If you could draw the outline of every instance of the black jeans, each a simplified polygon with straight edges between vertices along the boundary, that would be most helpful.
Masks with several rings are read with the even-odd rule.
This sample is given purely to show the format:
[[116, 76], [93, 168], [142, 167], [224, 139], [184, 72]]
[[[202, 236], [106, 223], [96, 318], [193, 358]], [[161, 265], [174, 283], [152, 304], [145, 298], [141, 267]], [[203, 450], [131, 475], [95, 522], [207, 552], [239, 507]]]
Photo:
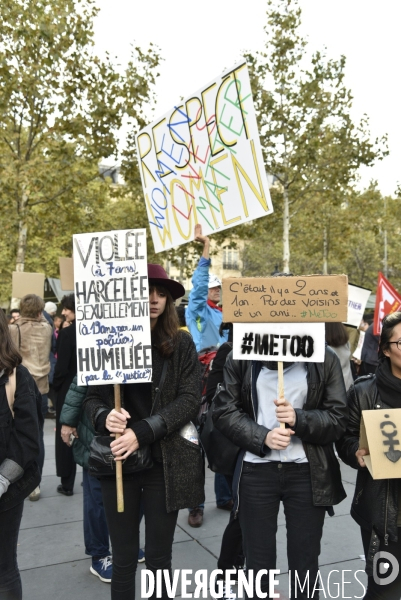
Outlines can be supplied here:
[[[220, 553], [217, 564], [218, 568], [224, 571], [234, 568], [243, 567], [245, 559], [244, 560], [242, 545], [242, 534], [239, 519], [235, 517], [234, 508], [230, 514], [230, 520], [223, 534]], [[233, 482], [232, 476], [224, 476], [231, 491], [232, 490]], [[223, 574], [220, 578], [224, 578]]]
[[22, 502], [15, 507], [0, 513], [0, 530], [1, 534], [0, 551], [0, 600], [22, 600], [22, 595], [21, 580], [17, 562], [17, 544], [24, 503]]
[[[125, 509], [123, 513], [117, 513], [116, 490], [116, 483], [114, 479], [101, 479], [103, 499], [112, 546], [113, 560], [113, 573], [111, 587], [111, 600], [135, 600], [135, 578], [139, 547], [139, 528], [140, 504], [142, 499], [145, 521], [145, 548], [146, 568], [154, 572], [160, 569], [167, 569], [171, 572], [172, 547], [177, 519], [178, 511], [167, 513], [166, 508], [166, 497], [163, 467], [161, 463], [156, 462], [151, 469], [133, 475], [124, 477], [124, 503]], [[162, 599], [168, 598], [164, 585]], [[156, 590], [152, 598], [156, 597]]]
[[[318, 598], [318, 592], [311, 596], [318, 570], [318, 560], [325, 513], [325, 507], [317, 507], [313, 505], [309, 463], [256, 463], [244, 462], [240, 483], [239, 498], [239, 513], [247, 570], [253, 570], [254, 578], [260, 569], [276, 569], [276, 546], [277, 518], [281, 501], [283, 502], [286, 521], [288, 566], [291, 573], [291, 598]], [[268, 575], [263, 575], [261, 581], [261, 590], [269, 595]], [[309, 573], [309, 593], [307, 584], [302, 590], [303, 584]], [[295, 593], [296, 576], [300, 582]]]
[[[398, 576], [395, 581], [390, 583], [387, 585], [380, 585], [374, 581], [372, 576], [368, 576], [368, 586], [366, 595], [364, 597], [365, 600], [399, 600], [401, 597], [401, 528], [398, 526], [398, 542], [393, 542], [389, 541], [387, 547], [384, 543], [384, 539], [379, 537], [380, 545], [379, 550], [393, 555], [400, 567], [400, 571]], [[369, 552], [369, 547], [371, 536], [371, 532], [363, 529], [361, 529], [362, 540], [365, 554], [366, 557]]]

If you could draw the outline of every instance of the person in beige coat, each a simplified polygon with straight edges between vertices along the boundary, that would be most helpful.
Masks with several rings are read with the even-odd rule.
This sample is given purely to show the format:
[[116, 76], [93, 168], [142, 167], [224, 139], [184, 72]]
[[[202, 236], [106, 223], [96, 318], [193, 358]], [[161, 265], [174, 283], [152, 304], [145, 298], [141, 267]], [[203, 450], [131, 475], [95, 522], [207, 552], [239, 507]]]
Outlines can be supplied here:
[[[43, 299], [34, 294], [28, 294], [21, 299], [20, 304], [20, 317], [17, 322], [9, 325], [12, 340], [22, 357], [22, 363], [28, 370], [34, 379], [42, 397], [42, 411], [44, 417], [47, 412], [49, 384], [48, 376], [50, 371], [50, 354], [52, 335], [52, 328], [46, 319], [43, 315], [44, 303]], [[40, 454], [38, 462], [41, 473], [42, 472], [44, 461], [44, 453], [43, 430], [41, 431], [41, 443]], [[30, 500], [38, 500], [40, 496], [40, 491], [38, 486], [29, 496]]]

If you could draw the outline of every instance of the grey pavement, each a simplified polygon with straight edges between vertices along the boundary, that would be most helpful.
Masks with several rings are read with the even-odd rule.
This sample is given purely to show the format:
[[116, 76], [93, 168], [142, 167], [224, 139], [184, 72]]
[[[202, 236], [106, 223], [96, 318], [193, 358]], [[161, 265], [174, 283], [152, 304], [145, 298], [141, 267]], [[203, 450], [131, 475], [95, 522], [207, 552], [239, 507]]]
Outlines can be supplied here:
[[[22, 580], [25, 600], [68, 600], [72, 598], [90, 600], [105, 600], [110, 598], [110, 585], [102, 582], [88, 571], [92, 560], [85, 554], [83, 538], [82, 471], [79, 467], [73, 497], [65, 497], [57, 493], [56, 488], [60, 481], [55, 474], [54, 420], [46, 418], [45, 425], [46, 458], [41, 488], [41, 499], [37, 502], [25, 501], [24, 512], [18, 546], [18, 559]], [[320, 557], [320, 598], [360, 598], [364, 595], [361, 583], [366, 585], [365, 564], [360, 557], [363, 553], [359, 529], [349, 514], [355, 481], [355, 471], [342, 464], [343, 480], [348, 496], [335, 510], [335, 517], [326, 517]], [[216, 508], [213, 485], [214, 475], [207, 469], [205, 514], [203, 526], [197, 529], [191, 528], [187, 523], [188, 511], [180, 511], [173, 548], [173, 569], [211, 570], [216, 569], [222, 534], [228, 521], [229, 513]], [[275, 591], [279, 591], [283, 600], [289, 598], [288, 571], [286, 556], [286, 536], [284, 516], [281, 511], [278, 522], [277, 545], [277, 564], [279, 584]], [[145, 565], [138, 565], [137, 584], [137, 599], [141, 597], [140, 572]], [[195, 588], [194, 584], [188, 586], [188, 592], [193, 592]], [[179, 585], [176, 597], [181, 597], [181, 589]], [[141, 541], [144, 546], [143, 532], [141, 530]]]

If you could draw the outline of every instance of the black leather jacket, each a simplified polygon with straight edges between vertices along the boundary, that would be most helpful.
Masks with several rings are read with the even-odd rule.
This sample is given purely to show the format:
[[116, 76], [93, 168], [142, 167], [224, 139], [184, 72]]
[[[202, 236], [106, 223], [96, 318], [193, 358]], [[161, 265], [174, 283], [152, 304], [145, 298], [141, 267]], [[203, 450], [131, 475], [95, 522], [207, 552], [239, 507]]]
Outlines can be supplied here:
[[[341, 475], [338, 461], [334, 454], [333, 443], [341, 437], [346, 429], [348, 413], [345, 387], [339, 359], [330, 348], [326, 348], [324, 363], [306, 363], [308, 389], [306, 402], [303, 409], [296, 409], [297, 421], [293, 428], [297, 436], [302, 440], [310, 466], [314, 505], [330, 507], [341, 502], [346, 496], [341, 480]], [[267, 456], [271, 450], [263, 443], [269, 430], [255, 421], [258, 407], [258, 400], [256, 390], [256, 381], [263, 364], [258, 361], [233, 360], [232, 353], [228, 356], [224, 369], [224, 381], [214, 399], [213, 418], [216, 427], [228, 438], [245, 451], [247, 450], [258, 456]], [[237, 465], [237, 472], [234, 480], [238, 478], [241, 465]], [[243, 459], [244, 452], [241, 452], [239, 462]]]
[[359, 436], [362, 411], [389, 408], [381, 399], [378, 392], [375, 375], [368, 375], [357, 380], [353, 386], [348, 390], [349, 420], [345, 434], [336, 444], [339, 455], [346, 464], [358, 470], [354, 497], [351, 508], [351, 515], [362, 528], [372, 532], [369, 554], [366, 558], [366, 571], [368, 575], [372, 575], [373, 561], [375, 554], [379, 549], [379, 543], [378, 536], [384, 538], [385, 545], [388, 540], [397, 541], [398, 487], [399, 479], [387, 479], [373, 480], [367, 468], [359, 466], [355, 454], [359, 446]]

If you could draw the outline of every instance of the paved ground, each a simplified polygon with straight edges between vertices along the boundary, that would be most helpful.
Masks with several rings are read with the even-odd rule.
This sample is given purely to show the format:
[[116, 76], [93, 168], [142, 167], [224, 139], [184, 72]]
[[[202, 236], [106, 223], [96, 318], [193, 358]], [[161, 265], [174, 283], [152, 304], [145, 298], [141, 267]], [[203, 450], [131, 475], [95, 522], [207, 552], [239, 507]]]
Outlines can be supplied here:
[[[83, 542], [81, 468], [78, 469], [74, 495], [70, 497], [60, 496], [56, 490], [59, 480], [55, 474], [54, 445], [54, 420], [46, 419], [45, 424], [46, 457], [41, 492], [41, 499], [37, 502], [26, 501], [19, 540], [18, 557], [21, 573], [25, 600], [105, 600], [110, 598], [110, 586], [89, 573], [90, 559], [85, 555]], [[358, 528], [349, 515], [350, 503], [354, 492], [355, 471], [342, 465], [344, 483], [348, 496], [346, 500], [336, 508], [336, 517], [326, 518], [320, 560], [322, 580], [320, 598], [363, 598], [363, 588], [355, 578], [355, 572], [365, 569], [360, 556], [363, 552]], [[188, 527], [186, 511], [180, 511], [173, 549], [173, 569], [206, 569], [210, 572], [215, 569], [220, 547], [221, 536], [228, 521], [228, 513], [217, 509], [215, 505], [213, 487], [213, 474], [208, 470], [206, 482], [206, 505], [204, 523], [200, 529]], [[286, 557], [286, 535], [283, 515], [280, 514], [277, 538], [278, 548], [279, 590], [283, 599], [288, 598], [288, 571]], [[360, 571], [357, 576], [361, 582], [366, 583], [366, 575]], [[140, 576], [137, 580], [137, 598], [141, 598], [140, 587]], [[182, 596], [180, 588], [176, 596]], [[194, 585], [187, 589], [194, 591]]]

